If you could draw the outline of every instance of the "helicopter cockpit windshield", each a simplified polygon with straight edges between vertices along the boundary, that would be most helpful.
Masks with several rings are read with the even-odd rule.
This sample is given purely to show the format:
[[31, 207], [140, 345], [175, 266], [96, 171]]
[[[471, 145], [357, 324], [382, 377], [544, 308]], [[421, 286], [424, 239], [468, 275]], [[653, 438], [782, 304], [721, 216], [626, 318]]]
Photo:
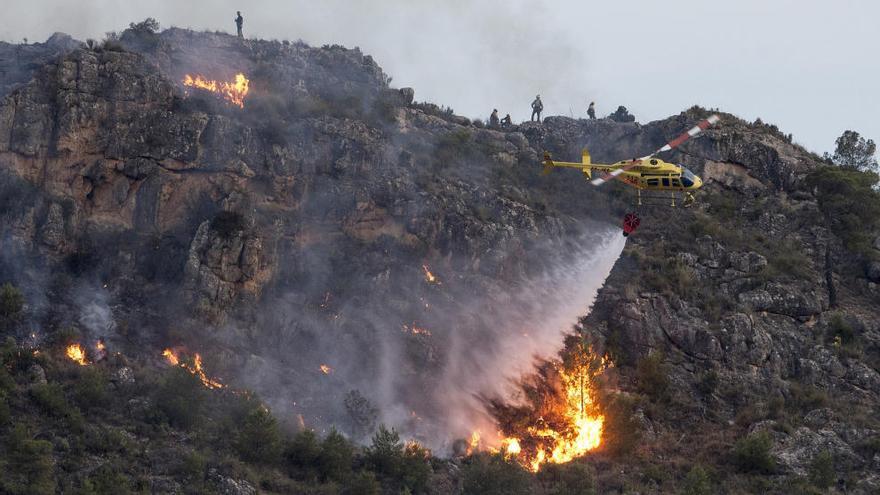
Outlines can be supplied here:
[[681, 178], [682, 185], [685, 187], [691, 187], [694, 185], [696, 177], [691, 171], [684, 167], [682, 167]]

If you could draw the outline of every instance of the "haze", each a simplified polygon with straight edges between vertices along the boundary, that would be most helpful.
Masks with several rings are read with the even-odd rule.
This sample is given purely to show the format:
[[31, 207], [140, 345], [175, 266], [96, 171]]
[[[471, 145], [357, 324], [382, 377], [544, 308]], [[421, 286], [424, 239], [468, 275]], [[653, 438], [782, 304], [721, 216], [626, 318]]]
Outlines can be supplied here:
[[339, 44], [358, 47], [375, 58], [398, 87], [412, 86], [418, 99], [452, 107], [458, 114], [485, 119], [494, 107], [520, 121], [529, 117], [531, 100], [540, 92], [545, 103], [545, 115], [584, 116], [588, 102], [595, 99], [600, 117], [623, 104], [642, 122], [663, 118], [696, 104], [731, 112], [751, 121], [758, 117], [794, 134], [794, 140], [817, 152], [833, 151], [835, 138], [848, 128], [880, 142], [880, 103], [875, 82], [880, 74], [876, 53], [876, 21], [880, 16], [880, 3], [869, 1], [742, 0], [737, 2], [707, 2], [703, 0], [610, 2], [493, 0], [477, 2], [462, 0], [319, 1], [286, 0], [245, 2], [221, 1], [202, 2], [156, 1], [151, 2], [34, 0], [6, 3], [0, 39], [11, 42], [42, 41], [58, 30], [80, 39], [95, 38], [151, 16], [163, 25], [234, 32], [235, 10], [243, 10], [245, 36], [272, 39], [300, 39], [312, 45]]

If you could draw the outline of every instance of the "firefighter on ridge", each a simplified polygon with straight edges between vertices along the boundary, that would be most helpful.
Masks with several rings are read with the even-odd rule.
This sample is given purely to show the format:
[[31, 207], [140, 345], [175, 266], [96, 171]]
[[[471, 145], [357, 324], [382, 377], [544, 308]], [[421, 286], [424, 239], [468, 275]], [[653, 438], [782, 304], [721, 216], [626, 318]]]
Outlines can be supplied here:
[[537, 115], [537, 122], [541, 122], [541, 113], [543, 109], [543, 104], [541, 100], [540, 95], [536, 95], [535, 100], [531, 104], [532, 112], [531, 117], [531, 121], [535, 121]]
[[237, 18], [236, 16], [235, 21], [237, 28], [237, 35], [239, 38], [243, 38], [242, 28], [243, 24], [243, 18], [240, 11], [237, 11]]

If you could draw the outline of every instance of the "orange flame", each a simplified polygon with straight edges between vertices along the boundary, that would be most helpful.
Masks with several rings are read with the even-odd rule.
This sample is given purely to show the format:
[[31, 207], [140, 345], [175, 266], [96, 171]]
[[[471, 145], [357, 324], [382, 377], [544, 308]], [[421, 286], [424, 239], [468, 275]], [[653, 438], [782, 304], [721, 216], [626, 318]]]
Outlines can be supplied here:
[[87, 358], [84, 348], [80, 344], [76, 343], [67, 346], [66, 350], [66, 354], [68, 358], [74, 361], [81, 366], [85, 366], [90, 364]]
[[[559, 406], [563, 410], [554, 412], [558, 413], [565, 427], [553, 428], [540, 418], [532, 425], [527, 427], [521, 438], [511, 436], [503, 439], [501, 444], [504, 454], [516, 459], [525, 467], [536, 473], [545, 463], [566, 463], [599, 447], [602, 443], [602, 436], [605, 417], [599, 411], [594, 399], [593, 378], [612, 365], [604, 358], [592, 359], [591, 350], [587, 350], [587, 356], [574, 369], [566, 370], [557, 368], [565, 394]], [[525, 448], [520, 444], [524, 438], [528, 438], [529, 448]]]
[[333, 371], [333, 368], [325, 364], [321, 364], [319, 368], [320, 368], [320, 370], [323, 374], [328, 375]]
[[430, 330], [424, 328], [418, 327], [414, 324], [410, 326], [404, 324], [402, 327], [404, 332], [413, 334], [414, 335], [419, 335], [432, 336]]
[[170, 349], [165, 348], [162, 354], [169, 363], [174, 366], [179, 366], [194, 375], [196, 375], [206, 388], [213, 389], [225, 388], [225, 385], [214, 379], [209, 378], [205, 372], [202, 365], [202, 358], [198, 352], [193, 355], [193, 365], [181, 361], [177, 353]]
[[422, 267], [424, 271], [425, 275], [425, 278], [428, 283], [439, 284], [440, 284], [440, 282], [434, 274], [432, 273], [427, 265], [423, 264]]
[[216, 94], [222, 97], [231, 103], [243, 109], [244, 103], [244, 99], [249, 90], [249, 81], [242, 72], [235, 75], [235, 82], [230, 82], [211, 80], [205, 78], [198, 74], [194, 76], [186, 74], [183, 81], [185, 86], [206, 90]]

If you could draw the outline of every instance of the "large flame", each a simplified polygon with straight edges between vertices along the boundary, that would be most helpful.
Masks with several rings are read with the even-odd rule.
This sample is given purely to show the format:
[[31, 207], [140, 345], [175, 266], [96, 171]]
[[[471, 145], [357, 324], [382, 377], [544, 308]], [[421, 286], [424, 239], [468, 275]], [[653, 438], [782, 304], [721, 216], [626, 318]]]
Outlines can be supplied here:
[[192, 374], [198, 377], [205, 387], [212, 389], [224, 388], [225, 385], [214, 379], [209, 378], [203, 368], [202, 359], [199, 353], [194, 353], [192, 364], [181, 360], [178, 354], [171, 349], [164, 349], [162, 355], [171, 365], [180, 366]]
[[229, 102], [243, 109], [244, 103], [244, 99], [249, 90], [249, 81], [242, 72], [235, 75], [234, 82], [230, 82], [211, 80], [205, 78], [199, 74], [194, 75], [186, 74], [183, 81], [185, 86], [206, 90], [221, 96]]
[[507, 436], [502, 439], [501, 450], [506, 455], [517, 460], [524, 466], [536, 473], [545, 463], [567, 463], [599, 447], [602, 443], [602, 434], [605, 417], [599, 412], [598, 404], [594, 401], [595, 391], [594, 378], [611, 365], [603, 358], [597, 358], [589, 347], [574, 352], [571, 360], [565, 364], [553, 362], [553, 369], [558, 379], [558, 386], [542, 398], [543, 403], [533, 410], [532, 418], [523, 431], [509, 431]]
[[67, 346], [66, 351], [67, 357], [83, 367], [90, 364], [87, 358], [85, 350], [80, 344], [76, 343]]

